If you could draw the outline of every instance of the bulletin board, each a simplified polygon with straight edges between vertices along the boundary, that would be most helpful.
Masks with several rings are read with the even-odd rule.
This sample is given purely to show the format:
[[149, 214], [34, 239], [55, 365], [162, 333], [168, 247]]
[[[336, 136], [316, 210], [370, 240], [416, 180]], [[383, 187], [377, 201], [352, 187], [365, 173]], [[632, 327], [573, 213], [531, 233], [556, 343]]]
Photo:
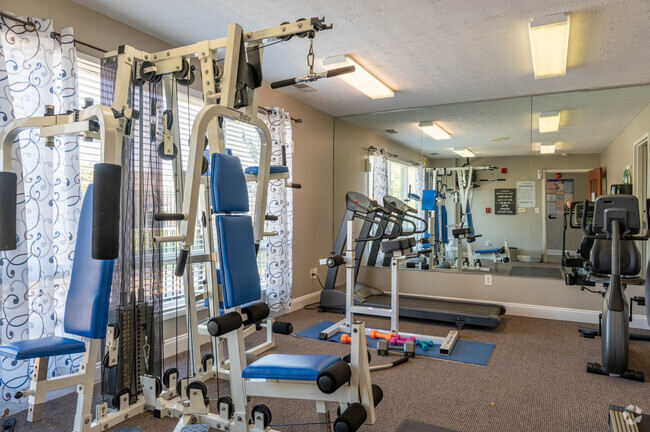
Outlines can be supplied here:
[[560, 216], [563, 214], [564, 208], [567, 202], [573, 201], [574, 197], [574, 179], [546, 179], [546, 210], [547, 216]]

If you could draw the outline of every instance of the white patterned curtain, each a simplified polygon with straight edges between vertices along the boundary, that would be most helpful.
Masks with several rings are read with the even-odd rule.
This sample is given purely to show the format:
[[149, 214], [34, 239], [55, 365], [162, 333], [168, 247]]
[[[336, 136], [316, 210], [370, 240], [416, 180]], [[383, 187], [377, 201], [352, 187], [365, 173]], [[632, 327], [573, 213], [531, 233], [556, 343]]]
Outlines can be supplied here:
[[[388, 164], [387, 153], [385, 149], [378, 149], [373, 153], [372, 174], [373, 183], [372, 198], [381, 205], [383, 205], [383, 197], [388, 194], [388, 187], [389, 183], [388, 174]], [[379, 248], [376, 261], [376, 265], [381, 267], [384, 260], [384, 254]], [[376, 231], [376, 228], [373, 228], [373, 235]]]
[[[79, 150], [76, 138], [55, 139], [53, 147], [46, 147], [36, 130], [22, 132], [14, 143], [12, 154], [12, 166], [18, 177], [17, 220], [18, 247], [15, 251], [0, 252], [0, 289], [1, 293], [0, 344], [63, 334], [63, 316], [68, 286], [81, 203], [80, 192]], [[44, 115], [46, 105], [52, 105], [56, 114], [78, 108], [77, 64], [72, 28], [62, 28], [60, 40], [53, 39], [53, 21], [45, 19], [16, 17], [34, 25], [25, 25], [6, 18], [0, 18], [0, 129], [13, 119]], [[27, 387], [32, 366], [31, 362], [0, 359], [1, 405], [10, 400], [15, 390]], [[66, 355], [49, 362], [48, 377], [69, 373], [77, 368], [81, 357]]]
[[[292, 189], [285, 187], [283, 180], [271, 180], [269, 184], [269, 189], [267, 205], [267, 214], [278, 216], [278, 220], [267, 222], [269, 230], [277, 232], [277, 236], [266, 238], [266, 290], [267, 302], [273, 312], [290, 311], [291, 303], [293, 265], [292, 260], [293, 209]], [[267, 107], [266, 122], [271, 132], [272, 144], [271, 165], [282, 165], [282, 150], [284, 146], [286, 153], [286, 161], [288, 168], [291, 182], [293, 145], [292, 136], [292, 125], [290, 115], [281, 108], [275, 107]]]

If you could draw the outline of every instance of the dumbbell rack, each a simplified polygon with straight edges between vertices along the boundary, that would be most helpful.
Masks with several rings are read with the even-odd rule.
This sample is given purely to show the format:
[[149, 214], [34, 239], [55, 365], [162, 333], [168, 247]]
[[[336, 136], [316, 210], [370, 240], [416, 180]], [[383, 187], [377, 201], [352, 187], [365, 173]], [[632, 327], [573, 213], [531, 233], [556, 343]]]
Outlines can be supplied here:
[[395, 250], [391, 259], [391, 301], [390, 308], [383, 308], [355, 305], [354, 284], [355, 249], [354, 232], [354, 221], [348, 221], [347, 228], [347, 240], [345, 260], [346, 276], [345, 318], [322, 331], [318, 338], [325, 340], [340, 332], [350, 333], [352, 324], [355, 320], [355, 314], [367, 315], [390, 318], [390, 330], [385, 330], [366, 328], [366, 335], [370, 337], [373, 330], [384, 333], [398, 334], [405, 338], [414, 337], [420, 341], [431, 342], [435, 345], [440, 345], [440, 355], [450, 355], [459, 337], [459, 330], [451, 330], [446, 337], [442, 337], [403, 332], [399, 332], [399, 286], [398, 279], [399, 263], [408, 257], [404, 250]]

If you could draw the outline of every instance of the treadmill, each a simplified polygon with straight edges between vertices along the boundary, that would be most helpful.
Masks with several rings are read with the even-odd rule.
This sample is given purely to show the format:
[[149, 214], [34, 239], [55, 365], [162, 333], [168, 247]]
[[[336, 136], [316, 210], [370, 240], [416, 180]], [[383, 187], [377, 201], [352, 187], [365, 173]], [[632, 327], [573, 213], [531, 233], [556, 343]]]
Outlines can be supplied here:
[[[383, 234], [382, 239], [393, 239], [405, 234], [417, 234], [415, 223], [406, 218], [423, 220], [412, 214], [418, 212], [397, 198], [389, 196], [385, 197], [383, 206], [362, 194], [351, 191], [346, 194], [346, 211], [331, 256], [344, 255], [347, 238], [347, 223], [351, 220], [359, 220], [363, 222], [355, 248], [354, 278], [355, 284], [355, 304], [359, 305], [384, 308], [390, 308], [391, 295], [368, 285], [357, 282], [358, 274], [366, 243], [376, 241], [376, 234], [371, 233], [373, 225], [376, 226], [378, 220], [384, 226], [392, 224], [388, 234]], [[506, 312], [504, 305], [437, 299], [400, 294], [399, 299], [399, 317], [454, 323], [460, 328], [468, 325], [495, 328], [500, 324], [500, 316]], [[345, 284], [336, 286], [339, 265], [332, 265], [328, 270], [324, 288], [321, 292], [319, 312], [345, 312]], [[414, 226], [410, 232], [402, 233], [402, 223], [405, 219]]]

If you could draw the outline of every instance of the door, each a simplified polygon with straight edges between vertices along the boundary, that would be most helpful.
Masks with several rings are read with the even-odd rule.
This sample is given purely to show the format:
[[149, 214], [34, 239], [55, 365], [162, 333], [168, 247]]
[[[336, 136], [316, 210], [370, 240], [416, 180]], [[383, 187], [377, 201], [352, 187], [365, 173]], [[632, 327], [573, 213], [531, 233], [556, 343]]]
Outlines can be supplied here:
[[598, 168], [588, 171], [588, 191], [590, 201], [595, 201], [597, 197], [601, 195], [602, 191], [602, 168]]

